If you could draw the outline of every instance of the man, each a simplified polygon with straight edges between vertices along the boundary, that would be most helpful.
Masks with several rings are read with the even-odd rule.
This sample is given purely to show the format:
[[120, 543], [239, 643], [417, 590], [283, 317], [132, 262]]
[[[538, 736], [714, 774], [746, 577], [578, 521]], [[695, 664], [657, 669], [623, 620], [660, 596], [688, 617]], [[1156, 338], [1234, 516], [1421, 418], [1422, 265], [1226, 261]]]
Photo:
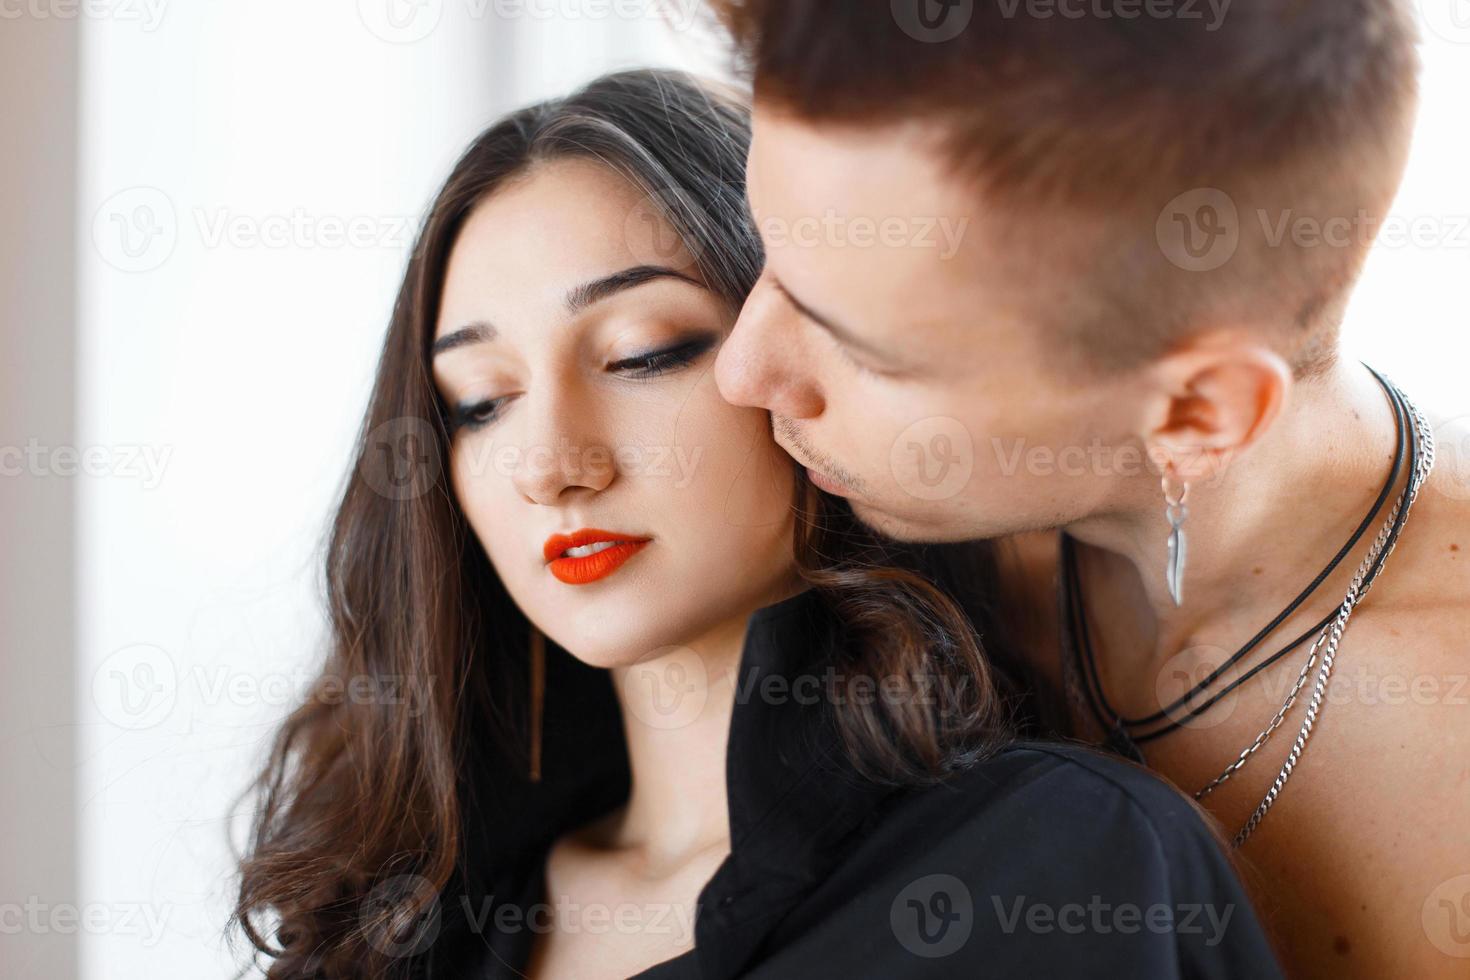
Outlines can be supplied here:
[[1416, 98], [1415, 32], [1406, 6], [1389, 0], [1237, 0], [1232, 4], [1147, 2], [729, 0], [721, 8], [752, 69], [757, 100], [748, 194], [769, 255], [767, 269], [716, 365], [727, 399], [770, 409], [779, 442], [871, 526], [902, 540], [1003, 539], [1014, 564], [1016, 618], [1071, 699], [1075, 732], [1145, 761], [1204, 804], [1234, 836], [1291, 972], [1309, 977], [1464, 976], [1470, 946], [1470, 485], [1460, 465], [1433, 466], [1432, 445], [1464, 444], [1463, 430], [1428, 416], [1338, 349], [1337, 332], [1353, 282], [1402, 176]]

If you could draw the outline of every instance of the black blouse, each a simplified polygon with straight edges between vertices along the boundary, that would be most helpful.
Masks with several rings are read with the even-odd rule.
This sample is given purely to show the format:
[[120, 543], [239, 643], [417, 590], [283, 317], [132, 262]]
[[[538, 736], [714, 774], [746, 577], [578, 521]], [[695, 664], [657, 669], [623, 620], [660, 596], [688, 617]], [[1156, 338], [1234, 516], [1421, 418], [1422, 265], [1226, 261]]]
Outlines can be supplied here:
[[[822, 658], [841, 631], [815, 592], [809, 591], [757, 611], [747, 631], [726, 759], [732, 850], [699, 895], [694, 949], [639, 974], [641, 980], [802, 977], [943, 977], [1272, 978], [1281, 976], [1275, 957], [1222, 847], [1190, 802], [1139, 767], [1072, 745], [1022, 741], [930, 788], [892, 788], [871, 783], [854, 770], [822, 705], [762, 678], [792, 678]], [[466, 786], [466, 870], [445, 891], [411, 948], [413, 973], [427, 978], [520, 977], [528, 961], [537, 927], [546, 929], [545, 861], [552, 842], [626, 802], [629, 787], [625, 740], [610, 676], [549, 649], [541, 783], [531, 783], [507, 764], [485, 764]]]

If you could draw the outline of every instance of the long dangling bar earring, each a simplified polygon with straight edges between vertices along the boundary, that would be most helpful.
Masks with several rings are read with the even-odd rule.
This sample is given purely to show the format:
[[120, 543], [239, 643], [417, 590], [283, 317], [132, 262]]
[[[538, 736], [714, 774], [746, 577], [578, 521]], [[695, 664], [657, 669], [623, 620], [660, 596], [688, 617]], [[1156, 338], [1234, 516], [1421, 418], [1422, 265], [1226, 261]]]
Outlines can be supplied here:
[[533, 623], [530, 627], [530, 699], [529, 722], [530, 726], [529, 777], [533, 783], [541, 780], [543, 714], [545, 687], [545, 637]]
[[1188, 517], [1188, 509], [1185, 505], [1189, 490], [1188, 481], [1178, 480], [1173, 464], [1169, 462], [1165, 469], [1161, 481], [1166, 504], [1166, 517], [1171, 527], [1168, 543], [1168, 554], [1166, 566], [1166, 585], [1176, 607], [1182, 605], [1182, 589], [1187, 553], [1187, 539], [1184, 529], [1184, 524]]

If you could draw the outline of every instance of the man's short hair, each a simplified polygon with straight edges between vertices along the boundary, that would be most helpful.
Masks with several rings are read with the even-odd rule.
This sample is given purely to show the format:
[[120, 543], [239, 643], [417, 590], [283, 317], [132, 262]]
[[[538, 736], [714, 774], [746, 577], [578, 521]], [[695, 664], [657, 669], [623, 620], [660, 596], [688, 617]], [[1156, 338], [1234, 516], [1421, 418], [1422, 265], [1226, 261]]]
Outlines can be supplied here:
[[[1218, 322], [1277, 323], [1301, 374], [1329, 364], [1347, 295], [1400, 180], [1411, 129], [1417, 84], [1417, 30], [1406, 0], [803, 0], [716, 0], [753, 79], [757, 99], [814, 122], [880, 125], [918, 119], [938, 123], [946, 166], [984, 193], [987, 211], [1021, 215], [1045, 206], [1106, 223], [1112, 248], [1090, 265], [1089, 279], [1100, 287], [1083, 307], [1060, 315], [1066, 329], [1087, 334], [1091, 363], [1121, 366], [1155, 355], [1185, 332]], [[1177, 230], [1201, 247], [1233, 209], [1240, 239], [1220, 265], [1193, 249], [1174, 255], [1172, 206], [1184, 216]], [[1189, 227], [1195, 216], [1211, 227]]]

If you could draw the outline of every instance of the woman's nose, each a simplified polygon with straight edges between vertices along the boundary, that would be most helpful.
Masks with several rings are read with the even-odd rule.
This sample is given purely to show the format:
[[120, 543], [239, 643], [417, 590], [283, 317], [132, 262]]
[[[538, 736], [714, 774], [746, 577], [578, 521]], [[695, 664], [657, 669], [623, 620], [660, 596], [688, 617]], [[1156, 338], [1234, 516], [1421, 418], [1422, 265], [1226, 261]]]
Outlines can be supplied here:
[[593, 407], [561, 397], [536, 407], [524, 406], [529, 413], [538, 416], [521, 448], [512, 479], [519, 493], [531, 503], [550, 505], [561, 501], [567, 492], [577, 488], [597, 492], [607, 489], [616, 474], [616, 452], [595, 432], [597, 415]]

